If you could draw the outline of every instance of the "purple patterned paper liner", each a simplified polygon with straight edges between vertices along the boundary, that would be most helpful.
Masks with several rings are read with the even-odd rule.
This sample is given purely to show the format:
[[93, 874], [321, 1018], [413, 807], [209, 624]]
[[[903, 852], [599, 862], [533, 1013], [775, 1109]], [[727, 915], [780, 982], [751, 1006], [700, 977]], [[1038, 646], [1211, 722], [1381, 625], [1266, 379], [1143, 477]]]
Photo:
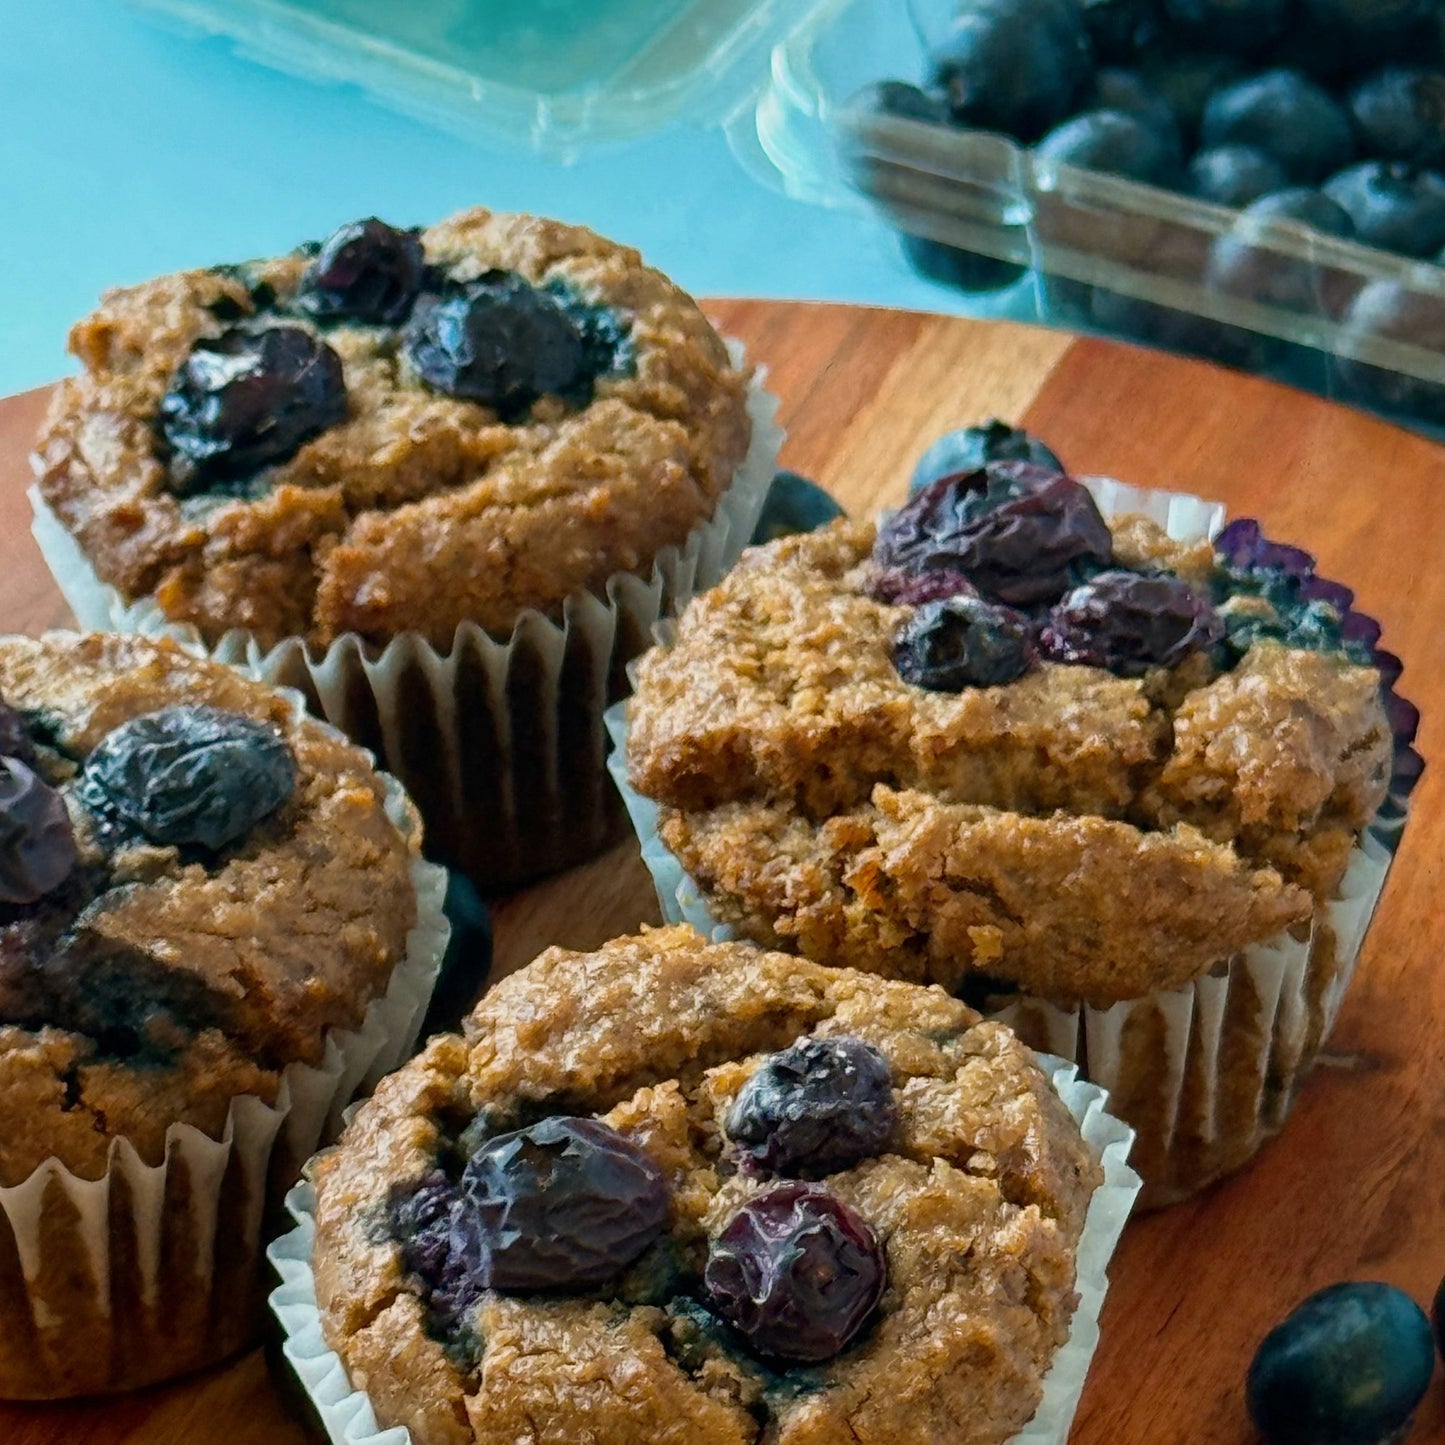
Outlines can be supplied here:
[[1395, 742], [1394, 759], [1388, 797], [1370, 831], [1392, 854], [1398, 845], [1405, 813], [1404, 803], [1424, 772], [1424, 759], [1413, 746], [1420, 720], [1418, 708], [1394, 690], [1404, 670], [1399, 657], [1379, 646], [1383, 630], [1377, 620], [1353, 609], [1354, 592], [1343, 584], [1315, 575], [1316, 559], [1304, 549], [1267, 540], [1256, 519], [1241, 518], [1228, 523], [1213, 541], [1216, 552], [1238, 567], [1277, 569], [1300, 579], [1302, 596], [1331, 604], [1341, 615], [1341, 637], [1367, 647], [1381, 678], [1382, 700]]

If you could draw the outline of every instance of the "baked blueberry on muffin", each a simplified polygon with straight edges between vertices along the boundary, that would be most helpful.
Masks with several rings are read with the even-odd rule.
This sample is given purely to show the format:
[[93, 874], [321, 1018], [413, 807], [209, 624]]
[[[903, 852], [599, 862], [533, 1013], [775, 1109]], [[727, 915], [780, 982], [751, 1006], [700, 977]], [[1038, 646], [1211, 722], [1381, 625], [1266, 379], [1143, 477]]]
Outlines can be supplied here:
[[1006, 1442], [1038, 1408], [1044, 1376], [1070, 1333], [1079, 1238], [1102, 1171], [1073, 1119], [1026, 1048], [945, 993], [731, 945], [709, 945], [685, 927], [619, 939], [588, 955], [553, 949], [494, 988], [466, 1023], [466, 1037], [442, 1036], [379, 1088], [337, 1145], [311, 1166], [317, 1199], [313, 1264], [324, 1335], [383, 1427], [404, 1423], [416, 1444], [550, 1440], [749, 1442]]
[[[1246, 1158], [1282, 1109], [1336, 1008], [1358, 938], [1345, 942], [1328, 910], [1361, 867], [1357, 845], [1387, 797], [1397, 752], [1390, 710], [1409, 731], [1411, 710], [1388, 693], [1399, 663], [1376, 650], [1379, 629], [1350, 611], [1350, 593], [1315, 576], [1307, 554], [1261, 542], [1252, 523], [1178, 541], [1145, 514], [1103, 515], [1088, 488], [1059, 470], [1009, 460], [939, 477], [878, 526], [849, 522], [748, 552], [730, 577], [685, 610], [672, 643], [642, 658], [627, 723], [630, 785], [658, 805], [658, 831], [716, 921], [768, 946], [793, 948], [813, 960], [939, 984], [1008, 1015], [1031, 1042], [1082, 1059], [1140, 1134], [1140, 1166], [1156, 1200], [1189, 1190]], [[1221, 1020], [1225, 1050], [1181, 1065], [1181, 1051]], [[1271, 1061], [1270, 991], [1290, 1018]], [[1241, 960], [1274, 979], [1227, 978]], [[1131, 1028], [1111, 1006], [1147, 1004]], [[1297, 965], [1298, 998], [1279, 978]]]
[[[708, 585], [749, 536], [776, 449], [766, 408], [751, 394], [751, 376], [688, 296], [628, 249], [561, 222], [474, 209], [422, 231], [366, 219], [284, 257], [175, 274], [111, 294], [70, 336], [84, 371], [61, 385], [37, 444], [38, 536], [84, 624], [150, 630], [191, 627], [210, 648], [304, 690], [329, 719], [374, 750], [414, 790], [440, 852], [486, 882], [508, 883], [598, 845], [611, 821], [601, 781], [601, 702], [619, 691], [623, 663], [644, 645], [651, 623], [696, 581]], [[489, 810], [504, 823], [476, 839], [465, 817]]]
[[419, 1020], [446, 931], [437, 924], [439, 881], [418, 859], [419, 833], [399, 792], [390, 795], [364, 754], [276, 692], [160, 641], [54, 634], [44, 639], [0, 639], [0, 1089], [7, 1120], [0, 1149], [0, 1397], [46, 1397], [130, 1388], [201, 1366], [238, 1348], [257, 1326], [259, 1223], [364, 1075], [401, 1057]]

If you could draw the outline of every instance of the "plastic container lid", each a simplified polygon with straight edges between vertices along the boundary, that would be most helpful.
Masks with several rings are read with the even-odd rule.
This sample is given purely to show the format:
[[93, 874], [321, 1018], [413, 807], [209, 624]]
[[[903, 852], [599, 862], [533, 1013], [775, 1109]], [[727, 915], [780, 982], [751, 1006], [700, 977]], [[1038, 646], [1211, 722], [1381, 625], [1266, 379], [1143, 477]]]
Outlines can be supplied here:
[[390, 105], [462, 134], [521, 145], [568, 160], [593, 144], [641, 136], [671, 121], [716, 122], [755, 93], [770, 50], [805, 8], [805, 0], [131, 0], [141, 8], [179, 20], [189, 29], [226, 37], [245, 55], [308, 78], [356, 84]]

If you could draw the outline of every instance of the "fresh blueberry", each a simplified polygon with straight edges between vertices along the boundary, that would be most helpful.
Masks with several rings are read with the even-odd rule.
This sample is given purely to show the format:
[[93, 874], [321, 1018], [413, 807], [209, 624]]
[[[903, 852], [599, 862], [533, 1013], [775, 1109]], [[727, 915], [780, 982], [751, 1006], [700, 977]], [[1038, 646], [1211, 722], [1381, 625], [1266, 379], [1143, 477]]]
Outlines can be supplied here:
[[956, 247], [928, 238], [905, 234], [900, 239], [905, 258], [914, 269], [927, 278], [965, 292], [979, 294], [1004, 290], [1018, 283], [1030, 271], [1028, 266]]
[[1161, 186], [1170, 186], [1178, 179], [1179, 155], [1173, 137], [1135, 116], [1107, 110], [1081, 112], [1053, 130], [1036, 146], [1035, 157], [1050, 164], [1063, 164]]
[[1424, 363], [1430, 366], [1445, 350], [1445, 302], [1436, 293], [1436, 277], [1432, 268], [1423, 269], [1414, 283], [1409, 280], [1375, 280], [1364, 287], [1349, 308], [1341, 336], [1338, 373], [1342, 390], [1348, 398], [1387, 413], [1437, 424], [1445, 424], [1445, 385], [1351, 355], [1359, 343], [1384, 340], [1412, 347], [1425, 354]]
[[1302, 0], [1307, 22], [1303, 28], [1337, 29], [1356, 40], [1380, 37], [1387, 39], [1407, 35], [1415, 25], [1430, 18], [1433, 12], [1435, 0]]
[[1268, 194], [1288, 187], [1288, 178], [1280, 164], [1264, 152], [1250, 146], [1227, 145], [1200, 150], [1191, 160], [1186, 171], [1186, 187], [1189, 193], [1201, 199], [1232, 208], [1241, 208]]
[[509, 1292], [554, 1289], [577, 1290], [614, 1280], [664, 1232], [669, 1212], [668, 1189], [662, 1172], [643, 1150], [607, 1125], [585, 1118], [554, 1117], [486, 1141], [467, 1162], [460, 1189], [484, 1245], [481, 1278], [484, 1287]]
[[442, 393], [492, 407], [504, 421], [518, 420], [543, 395], [575, 396], [589, 383], [587, 345], [582, 325], [555, 294], [534, 287], [512, 272], [490, 271], [473, 281], [439, 296], [424, 295], [416, 305], [404, 339], [405, 353], [423, 382]]
[[1382, 1445], [1406, 1427], [1429, 1384], [1435, 1363], [1430, 1323], [1416, 1304], [1401, 1291], [1383, 1283], [1347, 1283], [1331, 1286], [1309, 1297], [1262, 1340], [1248, 1372], [1246, 1396], [1250, 1417], [1269, 1445]]
[[710, 1247], [703, 1280], [712, 1306], [761, 1354], [795, 1362], [818, 1362], [833, 1358], [860, 1332], [879, 1303], [887, 1282], [886, 1256], [871, 1228], [855, 1211], [816, 1185], [789, 1182], [777, 1185], [740, 1208]]
[[303, 308], [320, 320], [394, 325], [406, 319], [424, 283], [425, 262], [419, 230], [398, 230], [374, 217], [350, 223], [333, 233], [304, 273], [298, 298]]
[[912, 685], [938, 692], [960, 692], [966, 688], [997, 686], [1013, 682], [1030, 668], [1036, 655], [1027, 619], [1007, 608], [967, 595], [952, 595], [944, 599], [924, 603], [900, 626], [891, 643], [891, 658], [901, 678]]
[[888, 1063], [874, 1047], [852, 1036], [806, 1038], [764, 1060], [738, 1093], [725, 1119], [725, 1132], [754, 1165], [766, 1171], [795, 1177], [818, 1178], [879, 1154], [891, 1136], [897, 1119]]
[[909, 483], [909, 495], [915, 494], [944, 476], [978, 469], [996, 461], [1026, 461], [1061, 472], [1067, 470], [1056, 455], [1041, 441], [1027, 432], [995, 418], [982, 424], [949, 431], [931, 444], [919, 459]]
[[796, 472], [781, 470], [775, 473], [751, 539], [753, 545], [769, 542], [785, 536], [814, 531], [847, 514], [840, 504], [824, 489]]
[[879, 569], [899, 568], [909, 572], [952, 571], [965, 573], [982, 594], [1013, 606], [1026, 607], [1055, 600], [1066, 590], [1110, 562], [1113, 538], [1091, 495], [1081, 484], [1055, 471], [1021, 462], [1002, 462], [968, 473], [945, 476], [908, 500], [879, 529], [871, 559]]
[[1147, 38], [1156, 21], [1157, 11], [1155, 0], [1082, 0], [1082, 16], [1093, 54], [1101, 62], [1107, 65], [1121, 64], [1130, 61], [1142, 41]]
[[1039, 639], [1040, 652], [1055, 661], [1104, 668], [1122, 677], [1137, 677], [1156, 667], [1174, 667], [1193, 654], [1211, 648], [1224, 638], [1224, 625], [1208, 599], [1177, 577], [1167, 574], [1152, 576], [1117, 570], [1102, 572], [1069, 593], [1049, 613]]
[[61, 885], [76, 867], [77, 852], [68, 812], [63, 798], [25, 763], [12, 756], [0, 758], [0, 904], [25, 905], [35, 903]]
[[1177, 119], [1169, 102], [1156, 90], [1147, 83], [1139, 72], [1131, 69], [1114, 67], [1098, 70], [1081, 95], [1078, 110], [1082, 112], [1099, 110], [1112, 111], [1132, 116], [1169, 140], [1174, 148], [1181, 153], [1183, 148]]
[[1291, 187], [1261, 198], [1247, 207], [1247, 215], [1262, 220], [1278, 220], [1299, 222], [1327, 235], [1348, 238], [1354, 235], [1354, 224], [1348, 212], [1321, 191], [1305, 187]]
[[333, 349], [299, 326], [275, 326], [257, 332], [230, 330], [215, 339], [198, 341], [173, 379], [160, 404], [158, 423], [168, 457], [171, 489], [182, 496], [220, 489], [295, 454], [304, 443], [347, 416], [347, 403], [341, 359]]
[[452, 928], [437, 981], [421, 1031], [423, 1039], [438, 1032], [455, 1030], [476, 1003], [487, 984], [492, 962], [493, 936], [490, 912], [474, 885], [462, 874], [453, 870], [448, 876], [443, 910]]
[[1354, 223], [1356, 239], [1365, 244], [1412, 257], [1432, 257], [1445, 243], [1445, 177], [1401, 162], [1363, 162], [1333, 176], [1323, 187], [1324, 193], [1347, 212]]
[[291, 797], [297, 781], [296, 763], [288, 744], [274, 728], [254, 718], [206, 705], [177, 705], [131, 719], [108, 733], [86, 759], [76, 795], [95, 817], [102, 836], [121, 841], [140, 837], [160, 846], [197, 847], [216, 852], [243, 838], [255, 825], [281, 808]]
[[947, 124], [949, 117], [948, 107], [941, 96], [927, 92], [918, 86], [895, 80], [885, 80], [867, 85], [854, 94], [848, 103], [850, 109], [857, 109], [895, 118], [913, 120], [931, 124]]
[[1379, 158], [1427, 166], [1445, 161], [1445, 71], [1411, 66], [1394, 66], [1376, 72], [1359, 83], [1350, 94], [1349, 105], [1365, 151]]
[[1198, 136], [1207, 102], [1214, 93], [1237, 80], [1243, 74], [1244, 64], [1238, 57], [1191, 47], [1183, 49], [1156, 46], [1148, 49], [1140, 57], [1139, 68], [1145, 82], [1168, 102], [1187, 142]]
[[1284, 29], [1288, 0], [1163, 0], [1167, 18], [1188, 33], [1235, 53], [1251, 55], [1267, 47]]
[[1030, 142], [1068, 115], [1073, 98], [1091, 69], [1088, 42], [1078, 14], [1058, 5], [1041, 12], [1039, 3], [1008, 4], [995, 1], [964, 9], [930, 57], [930, 83], [944, 91], [952, 118], [959, 125], [1004, 133]]
[[1292, 181], [1311, 184], [1347, 165], [1354, 155], [1354, 140], [1348, 114], [1327, 92], [1298, 72], [1277, 68], [1237, 82], [1216, 92], [1206, 104], [1201, 130], [1204, 146], [1247, 145], [1264, 151], [1280, 163]]

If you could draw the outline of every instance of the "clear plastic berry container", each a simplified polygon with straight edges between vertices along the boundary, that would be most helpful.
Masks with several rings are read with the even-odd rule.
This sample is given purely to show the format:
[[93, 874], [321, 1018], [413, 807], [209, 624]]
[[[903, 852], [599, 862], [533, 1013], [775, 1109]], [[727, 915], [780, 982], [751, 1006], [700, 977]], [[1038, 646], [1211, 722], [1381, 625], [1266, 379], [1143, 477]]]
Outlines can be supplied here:
[[227, 37], [247, 56], [309, 78], [355, 84], [392, 106], [452, 130], [569, 159], [594, 144], [642, 135], [676, 119], [702, 123], [718, 120], [755, 90], [770, 48], [799, 15], [799, 0], [424, 0], [132, 0], [140, 9], [170, 17], [190, 30]]
[[971, 295], [969, 309], [1039, 320], [1184, 352], [1269, 375], [1421, 428], [1445, 434], [1445, 268], [1324, 235], [1295, 221], [1241, 217], [1241, 212], [1114, 176], [1050, 163], [1005, 136], [880, 113], [854, 99], [866, 86], [883, 81], [923, 82], [930, 49], [943, 37], [958, 8], [953, 0], [820, 0], [773, 49], [768, 78], [752, 107], [733, 116], [729, 137], [751, 173], [802, 200], [875, 214], [903, 236], [941, 244], [960, 266], [954, 283]]

